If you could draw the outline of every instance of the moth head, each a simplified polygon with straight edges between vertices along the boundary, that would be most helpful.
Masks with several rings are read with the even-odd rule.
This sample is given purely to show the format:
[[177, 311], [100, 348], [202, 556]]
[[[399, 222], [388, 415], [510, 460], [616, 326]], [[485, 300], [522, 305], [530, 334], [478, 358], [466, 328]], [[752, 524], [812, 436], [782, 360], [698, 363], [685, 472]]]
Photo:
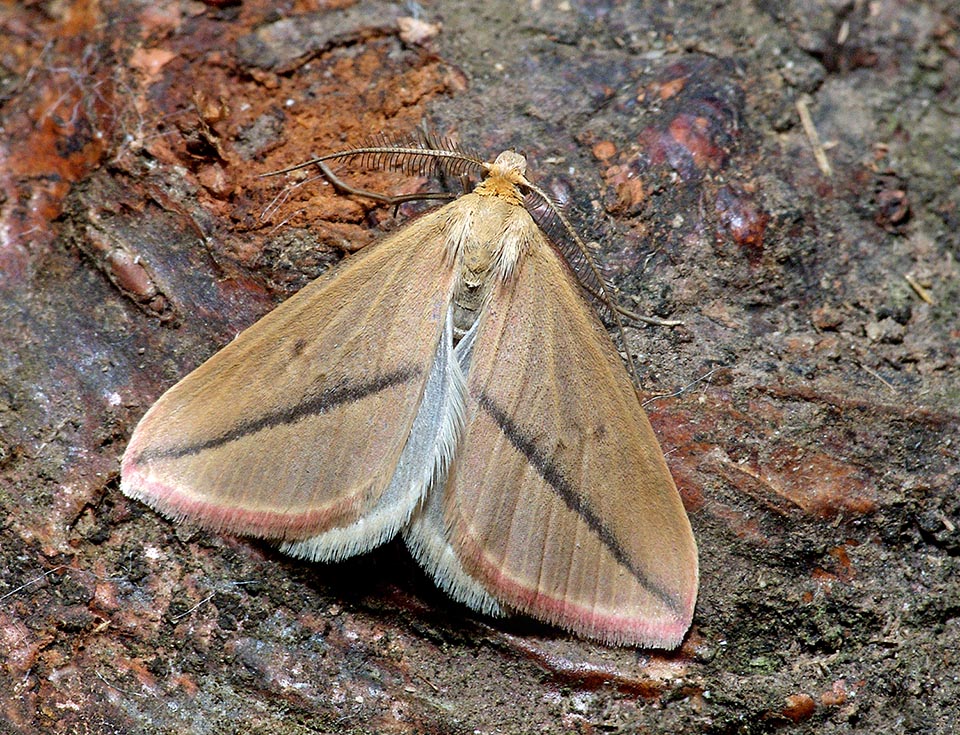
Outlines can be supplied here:
[[488, 178], [498, 177], [505, 179], [517, 186], [527, 186], [528, 182], [525, 176], [527, 163], [525, 157], [514, 151], [508, 150], [500, 153], [492, 164], [488, 164], [487, 173]]

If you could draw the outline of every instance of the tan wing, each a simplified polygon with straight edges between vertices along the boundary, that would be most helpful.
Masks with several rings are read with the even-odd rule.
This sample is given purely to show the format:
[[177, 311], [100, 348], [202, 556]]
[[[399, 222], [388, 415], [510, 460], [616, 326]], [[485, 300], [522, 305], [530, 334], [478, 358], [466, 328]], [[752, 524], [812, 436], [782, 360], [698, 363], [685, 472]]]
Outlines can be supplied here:
[[[177, 519], [189, 518], [208, 528], [299, 542], [357, 522], [360, 541], [351, 530], [352, 551], [360, 551], [395, 533], [406, 517], [388, 518], [386, 528], [364, 530], [361, 518], [375, 506], [389, 484], [417, 414], [443, 331], [455, 275], [444, 259], [448, 220], [442, 209], [425, 216], [380, 243], [343, 262], [331, 273], [312, 283], [241, 334], [217, 354], [166, 392], [141, 420], [122, 461], [122, 491]], [[291, 551], [318, 558], [347, 555], [339, 547], [323, 552], [304, 548]], [[404, 499], [407, 518], [419, 498]]]
[[512, 277], [495, 290], [480, 327], [469, 368], [466, 432], [448, 482], [446, 520], [452, 544], [466, 572], [481, 583], [494, 598], [526, 614], [609, 643], [675, 647], [691, 624], [698, 583], [697, 553], [691, 527], [661, 451], [617, 351], [565, 265], [538, 231]]

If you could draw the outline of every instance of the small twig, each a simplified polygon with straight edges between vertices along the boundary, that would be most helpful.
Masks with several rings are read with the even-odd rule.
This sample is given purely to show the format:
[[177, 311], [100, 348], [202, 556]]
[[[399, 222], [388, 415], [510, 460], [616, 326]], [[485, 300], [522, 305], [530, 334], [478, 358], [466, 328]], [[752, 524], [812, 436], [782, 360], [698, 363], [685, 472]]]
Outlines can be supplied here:
[[436, 692], [440, 692], [440, 688], [435, 684], [423, 675], [424, 674], [416, 673], [417, 677], [421, 680]]
[[656, 400], [675, 397], [681, 395], [699, 383], [705, 381], [716, 372], [721, 369], [722, 366], [710, 370], [710, 371], [690, 383], [671, 393], [656, 395], [649, 398], [642, 404], [644, 407]]
[[865, 365], [854, 360], [850, 361], [885, 385], [889, 390], [895, 394], [899, 393], [895, 387], [878, 373]]
[[109, 577], [101, 577], [94, 573], [88, 570], [68, 565], [61, 564], [26, 582], [14, 589], [0, 596], [0, 602], [14, 595], [32, 585], [43, 580], [47, 577], [64, 570], [90, 576], [98, 580], [106, 580], [111, 581], [125, 579], [124, 575], [113, 576]]
[[96, 672], [96, 676], [105, 684], [109, 687], [123, 694], [140, 697], [145, 697], [145, 693], [130, 690], [126, 690], [119, 687], [107, 680], [100, 672]]
[[908, 273], [903, 276], [906, 281], [915, 292], [921, 300], [930, 305], [935, 305], [935, 301], [927, 290]]
[[320, 179], [320, 176], [314, 176], [305, 180], [291, 184], [285, 187], [278, 193], [274, 197], [264, 208], [260, 215], [260, 220], [265, 221], [285, 203], [289, 200], [293, 191]]
[[66, 565], [60, 565], [24, 583], [0, 597], [0, 602], [14, 595], [32, 585], [43, 580], [47, 577], [69, 567]]
[[804, 96], [796, 100], [796, 106], [802, 126], [810, 144], [818, 167], [825, 176], [832, 177], [832, 169], [809, 111], [808, 98]]
[[939, 518], [948, 532], [952, 534], [956, 531], [956, 525], [947, 517], [943, 511], [937, 511], [938, 518]]
[[212, 593], [184, 612], [178, 615], [169, 617], [170, 622], [174, 623], [178, 622], [214, 598], [214, 593]]
[[654, 317], [646, 316], [639, 314], [628, 309], [613, 301], [614, 308], [622, 315], [631, 320], [652, 325], [665, 327], [682, 326], [684, 323], [680, 320], [667, 320]]
[[[214, 598], [216, 592], [209, 594], [209, 595], [184, 612], [175, 616], [171, 616], [168, 618], [173, 624], [178, 622]], [[246, 581], [240, 581], [232, 582], [227, 585], [232, 587], [258, 583], [260, 580], [248, 580]]]

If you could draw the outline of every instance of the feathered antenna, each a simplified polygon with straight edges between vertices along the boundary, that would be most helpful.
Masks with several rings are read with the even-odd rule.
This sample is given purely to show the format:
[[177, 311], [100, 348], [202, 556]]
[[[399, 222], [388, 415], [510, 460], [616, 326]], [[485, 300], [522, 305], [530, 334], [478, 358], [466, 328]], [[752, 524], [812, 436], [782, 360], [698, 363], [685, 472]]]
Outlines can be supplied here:
[[[600, 295], [604, 288], [604, 282], [598, 279], [597, 271], [591, 269], [589, 261], [573, 239], [561, 219], [557, 217], [556, 211], [563, 209], [563, 205], [551, 197], [549, 203], [545, 203], [543, 196], [531, 190], [526, 192], [523, 202], [524, 206], [555, 247], [560, 252], [577, 277], [581, 285], [603, 310], [604, 314], [610, 307]], [[596, 249], [591, 242], [583, 245], [588, 251]]]
[[[670, 320], [639, 314], [626, 308], [616, 301], [608, 302], [603, 292], [614, 290], [606, 285], [606, 281], [599, 279], [597, 270], [590, 266], [595, 261], [596, 243], [588, 242], [578, 246], [570, 232], [555, 212], [563, 210], [563, 205], [553, 198], [546, 205], [543, 196], [530, 191], [524, 196], [524, 206], [573, 270], [584, 290], [593, 298], [602, 314], [607, 314], [612, 308], [630, 320], [658, 326], [676, 326], [684, 324], [679, 320]], [[585, 248], [589, 258], [581, 251], [581, 247]]]
[[[523, 186], [529, 191], [524, 203], [528, 211], [532, 211], [531, 205], [538, 200], [546, 209], [544, 222], [548, 224], [546, 228], [538, 222], [570, 265], [584, 290], [603, 305], [613, 318], [620, 335], [630, 372], [636, 382], [640, 382], [637, 370], [626, 340], [624, 326], [620, 316], [621, 309], [617, 307], [604, 278], [594, 260], [587, 245], [574, 229], [559, 204], [547, 192], [526, 180]], [[562, 240], [552, 236], [551, 229], [555, 232], [559, 228], [575, 246], [575, 250], [561, 246]], [[583, 273], [578, 271], [577, 264], [581, 262], [587, 267]]]
[[[438, 197], [430, 194], [416, 194], [389, 197], [353, 188], [343, 183], [324, 165], [327, 161], [357, 158], [364, 167], [401, 171], [410, 175], [464, 177], [471, 174], [482, 175], [490, 171], [491, 165], [478, 155], [466, 151], [449, 139], [418, 129], [412, 136], [377, 135], [360, 147], [318, 156], [294, 166], [265, 174], [269, 176], [283, 174], [316, 164], [334, 185], [348, 192], [395, 204], [410, 199]], [[522, 186], [525, 190], [524, 205], [570, 266], [582, 287], [613, 319], [620, 335], [630, 372], [638, 383], [638, 373], [631, 353], [628, 348], [621, 314], [641, 321], [666, 325], [675, 323], [642, 317], [617, 305], [587, 245], [574, 229], [559, 204], [547, 193], [524, 177]]]
[[458, 178], [471, 174], [479, 175], [486, 171], [489, 165], [479, 156], [466, 151], [449, 139], [419, 129], [413, 136], [393, 136], [382, 134], [373, 137], [362, 146], [319, 156], [291, 167], [272, 172], [266, 175], [278, 175], [332, 160], [359, 159], [361, 166], [383, 170], [397, 170], [410, 175], [431, 176], [443, 175]]

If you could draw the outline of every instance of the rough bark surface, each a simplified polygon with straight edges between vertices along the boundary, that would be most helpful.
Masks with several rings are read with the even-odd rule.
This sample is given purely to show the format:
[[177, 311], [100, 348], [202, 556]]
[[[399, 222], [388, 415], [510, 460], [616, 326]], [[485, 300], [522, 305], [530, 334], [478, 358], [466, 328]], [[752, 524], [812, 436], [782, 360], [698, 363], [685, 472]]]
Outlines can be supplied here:
[[[960, 277], [960, 17], [953, 2], [539, 2], [425, 2], [417, 19], [402, 5], [383, 2], [104, 2], [6, 4], [0, 12], [0, 727], [15, 733], [561, 733], [955, 732], [960, 703]], [[117, 461], [138, 418], [165, 388], [326, 267], [410, 216], [337, 194], [323, 181], [257, 176], [384, 132], [404, 134], [423, 123], [491, 156], [513, 146], [527, 155], [533, 179], [564, 201], [628, 306], [684, 325], [627, 329], [651, 415], [701, 546], [702, 588], [693, 629], [676, 653], [602, 648], [525, 621], [487, 621], [444, 598], [396, 543], [340, 565], [312, 565], [287, 559], [267, 545], [178, 528], [119, 493]], [[437, 183], [341, 168], [354, 184], [397, 194]]]

